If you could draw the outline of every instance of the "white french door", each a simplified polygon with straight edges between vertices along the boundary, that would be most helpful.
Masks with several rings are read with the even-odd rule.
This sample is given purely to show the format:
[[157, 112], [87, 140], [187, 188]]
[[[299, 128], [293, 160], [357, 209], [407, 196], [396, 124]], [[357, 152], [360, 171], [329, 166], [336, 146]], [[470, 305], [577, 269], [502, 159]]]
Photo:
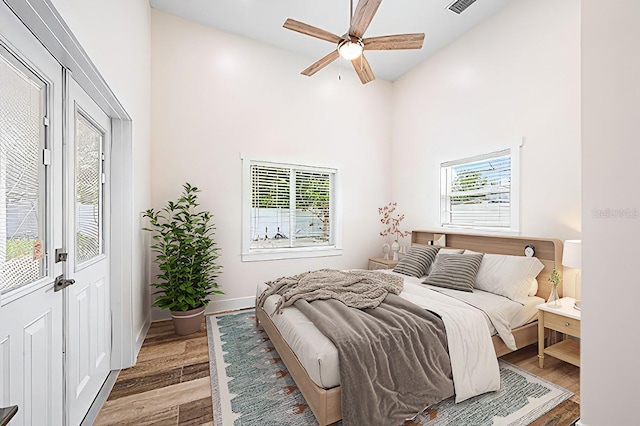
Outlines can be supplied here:
[[0, 3], [0, 407], [19, 405], [18, 413], [11, 422], [11, 426], [80, 425], [110, 371], [111, 355], [111, 321], [109, 265], [109, 161], [111, 130], [110, 120], [28, 30]]
[[67, 403], [70, 425], [76, 425], [80, 423], [110, 372], [111, 333], [110, 286], [108, 271], [109, 248], [107, 240], [109, 219], [109, 175], [110, 119], [72, 79], [68, 78], [67, 124], [68, 134], [66, 149], [66, 226], [65, 233], [68, 239], [67, 247], [66, 276], [74, 280], [74, 284], [66, 288], [66, 307]]
[[[55, 260], [55, 250], [63, 245], [62, 164], [62, 68], [21, 24], [0, 13], [0, 406], [19, 405], [19, 410], [11, 425], [62, 425], [64, 420], [63, 339], [63, 294], [53, 288], [55, 279], [63, 273], [63, 265]], [[6, 32], [12, 32], [10, 42]]]

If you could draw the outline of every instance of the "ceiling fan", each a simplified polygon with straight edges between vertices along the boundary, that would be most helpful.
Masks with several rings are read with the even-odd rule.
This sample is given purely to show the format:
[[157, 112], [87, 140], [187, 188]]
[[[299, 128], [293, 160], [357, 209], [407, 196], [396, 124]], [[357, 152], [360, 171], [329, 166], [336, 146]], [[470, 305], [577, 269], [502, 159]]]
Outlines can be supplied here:
[[381, 36], [377, 37], [363, 38], [365, 32], [372, 20], [380, 5], [383, 0], [359, 0], [355, 12], [353, 10], [353, 0], [351, 0], [350, 15], [350, 26], [348, 32], [342, 36], [337, 35], [313, 26], [288, 18], [283, 25], [284, 28], [337, 44], [336, 49], [311, 65], [300, 73], [304, 75], [310, 76], [332, 63], [340, 56], [350, 61], [363, 84], [373, 81], [375, 77], [363, 52], [365, 50], [381, 50], [418, 49], [422, 48], [425, 33], [405, 34]]

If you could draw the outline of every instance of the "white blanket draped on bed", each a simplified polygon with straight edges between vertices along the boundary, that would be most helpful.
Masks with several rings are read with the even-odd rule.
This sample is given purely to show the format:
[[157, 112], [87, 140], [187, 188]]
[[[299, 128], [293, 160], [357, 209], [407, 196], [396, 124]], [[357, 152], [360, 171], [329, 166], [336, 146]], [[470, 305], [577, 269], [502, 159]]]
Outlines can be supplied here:
[[433, 297], [433, 291], [426, 289], [406, 289], [400, 296], [423, 308], [438, 314], [443, 320], [447, 334], [447, 339], [457, 403], [486, 392], [498, 390], [500, 386], [500, 378], [498, 362], [495, 353], [494, 347], [484, 315], [475, 308], [456, 303], [452, 305], [450, 301], [439, 300]]

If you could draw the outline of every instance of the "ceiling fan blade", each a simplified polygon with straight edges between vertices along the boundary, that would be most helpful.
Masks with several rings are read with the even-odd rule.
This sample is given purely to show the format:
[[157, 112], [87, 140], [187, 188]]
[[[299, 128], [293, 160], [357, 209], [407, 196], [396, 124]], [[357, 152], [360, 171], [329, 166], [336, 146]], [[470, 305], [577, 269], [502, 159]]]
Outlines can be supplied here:
[[367, 38], [363, 40], [365, 50], [385, 50], [408, 49], [418, 49], [422, 48], [425, 35], [424, 33], [417, 33], [413, 34], [409, 34], [391, 35]]
[[360, 79], [363, 85], [376, 79], [367, 60], [363, 53], [361, 56], [351, 61], [354, 68]]
[[283, 25], [284, 28], [320, 39], [335, 43], [339, 42], [343, 39], [339, 36], [334, 34], [316, 27], [288, 18]]
[[301, 72], [301, 74], [308, 76], [312, 76], [317, 72], [330, 64], [336, 60], [339, 56], [338, 50], [335, 50], [330, 53], [324, 57], [317, 61]]
[[370, 24], [382, 0], [360, 0], [352, 17], [350, 26], [349, 35], [362, 38], [364, 33]]

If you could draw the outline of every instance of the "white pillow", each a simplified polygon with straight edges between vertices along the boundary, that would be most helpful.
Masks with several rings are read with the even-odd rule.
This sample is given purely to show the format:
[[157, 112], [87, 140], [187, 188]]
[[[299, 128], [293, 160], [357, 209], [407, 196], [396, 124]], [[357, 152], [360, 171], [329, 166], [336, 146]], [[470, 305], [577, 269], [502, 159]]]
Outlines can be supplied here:
[[443, 248], [441, 248], [438, 252], [438, 254], [461, 254], [466, 251], [463, 249]]
[[538, 283], [536, 278], [534, 278], [530, 280], [530, 285], [529, 289], [528, 296], [534, 296], [537, 294], [538, 288]]
[[[504, 296], [519, 303], [524, 304], [533, 286], [532, 280], [544, 269], [544, 265], [535, 257], [516, 256], [492, 254], [485, 254], [476, 277], [474, 288]], [[472, 253], [468, 249], [465, 253]], [[537, 280], [536, 282], [536, 293], [537, 291]]]

